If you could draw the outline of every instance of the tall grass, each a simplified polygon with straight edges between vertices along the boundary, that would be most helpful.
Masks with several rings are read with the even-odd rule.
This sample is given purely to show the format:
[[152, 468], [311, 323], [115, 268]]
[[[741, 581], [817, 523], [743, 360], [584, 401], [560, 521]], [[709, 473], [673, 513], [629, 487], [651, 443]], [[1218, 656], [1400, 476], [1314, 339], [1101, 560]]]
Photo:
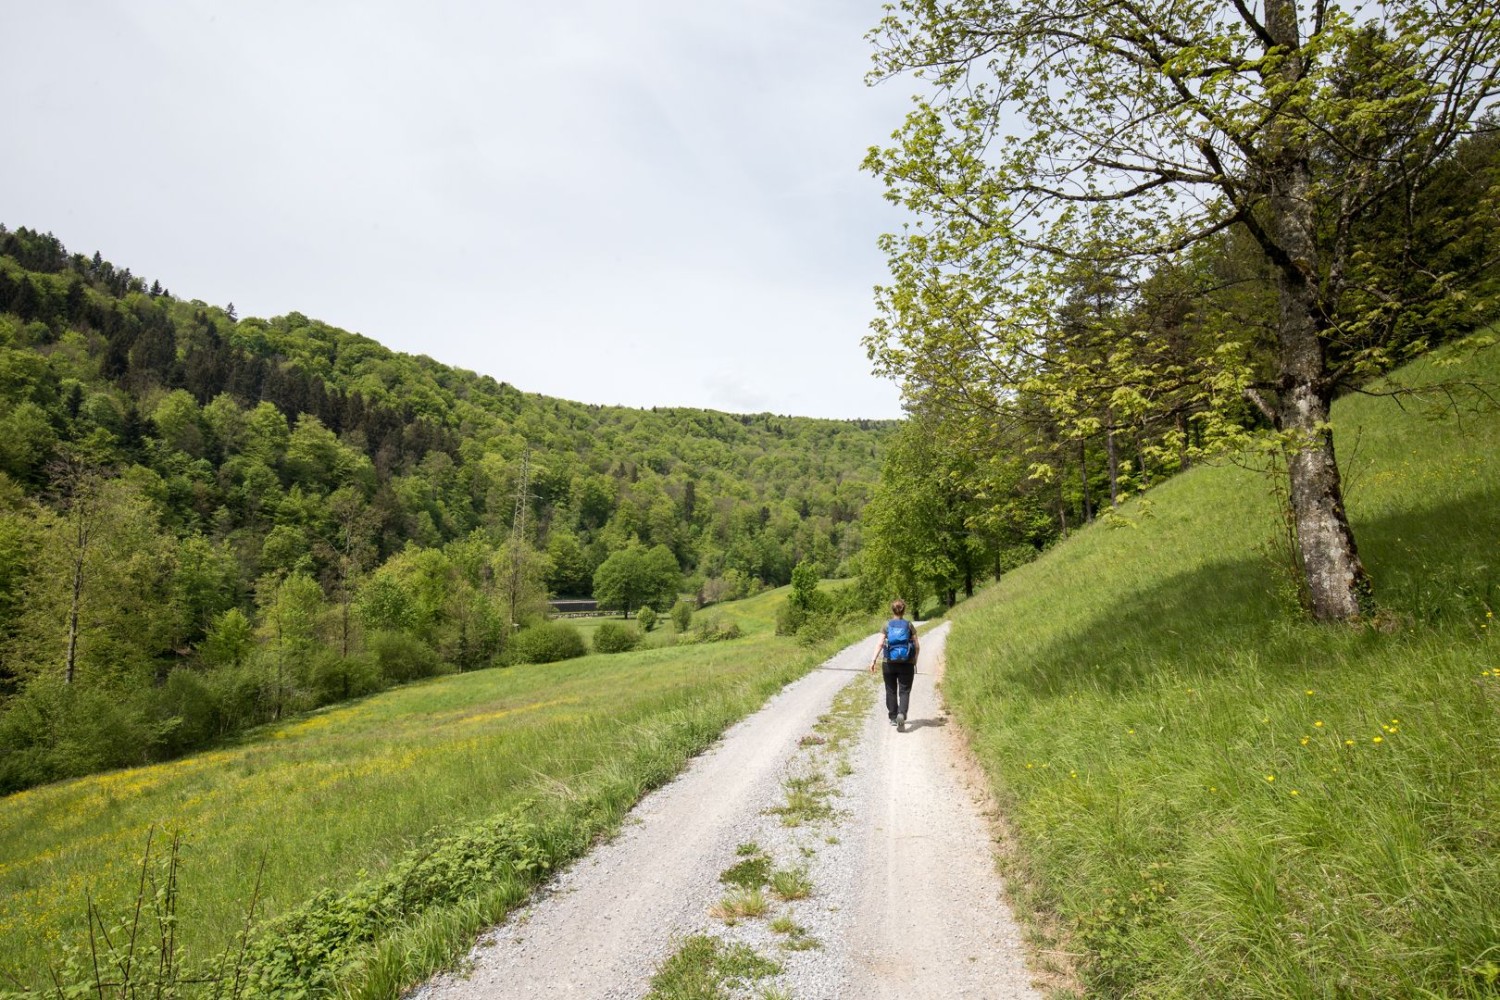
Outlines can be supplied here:
[[[86, 893], [104, 910], [129, 908], [142, 849], [151, 830], [182, 834], [178, 937], [188, 962], [201, 961], [236, 943], [264, 856], [258, 911], [266, 918], [303, 911], [316, 892], [335, 897], [361, 885], [380, 892], [379, 878], [397, 861], [418, 873], [423, 852], [468, 828], [482, 842], [485, 821], [514, 816], [567, 842], [544, 847], [554, 862], [585, 849], [590, 839], [612, 828], [644, 790], [667, 779], [695, 752], [830, 650], [801, 650], [792, 641], [763, 634], [731, 643], [653, 650], [455, 676], [421, 683], [258, 732], [237, 746], [153, 767], [116, 772], [26, 791], [0, 800], [0, 968], [25, 985], [42, 986], [65, 941], [78, 941], [85, 930]], [[418, 965], [425, 969], [450, 957], [465, 935], [519, 900], [527, 880], [502, 879], [483, 892], [432, 907], [402, 905], [411, 918], [383, 930], [360, 975], [378, 986], [366, 995], [390, 995]]]
[[[1093, 526], [958, 609], [950, 644], [947, 694], [965, 724], [1018, 832], [1029, 891], [1071, 929], [1092, 993], [1113, 997], [1494, 997], [1500, 970], [1500, 656], [1493, 613], [1500, 601], [1500, 417], [1471, 398], [1460, 414], [1433, 420], [1420, 399], [1346, 398], [1334, 408], [1351, 518], [1380, 603], [1378, 613], [1361, 627], [1315, 626], [1299, 617], [1276, 552], [1277, 513], [1266, 476], [1231, 465], [1198, 469], [1151, 491], [1149, 508], [1129, 507], [1127, 527]], [[1422, 362], [1401, 374], [1410, 386], [1463, 377], [1500, 382], [1500, 350], [1453, 369]]]

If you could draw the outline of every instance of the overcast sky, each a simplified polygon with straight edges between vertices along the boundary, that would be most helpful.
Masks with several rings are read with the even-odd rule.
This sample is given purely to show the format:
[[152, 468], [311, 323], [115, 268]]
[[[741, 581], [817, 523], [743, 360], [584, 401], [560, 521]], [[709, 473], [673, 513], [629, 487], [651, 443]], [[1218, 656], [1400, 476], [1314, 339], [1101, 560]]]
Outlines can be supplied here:
[[891, 134], [907, 106], [906, 85], [864, 86], [870, 50], [862, 35], [880, 19], [880, 0], [597, 0], [400, 3], [332, 0], [48, 0], [0, 0], [6, 42], [0, 70], [8, 137], [0, 161], [0, 223], [53, 231], [74, 253], [96, 251], [182, 297], [235, 305], [241, 317], [301, 312], [400, 349], [492, 375], [522, 389], [596, 403], [683, 405], [832, 417], [899, 416], [898, 390], [872, 375], [860, 341], [873, 313], [872, 287], [886, 275], [875, 237], [900, 225], [877, 180], [857, 168], [865, 149]]

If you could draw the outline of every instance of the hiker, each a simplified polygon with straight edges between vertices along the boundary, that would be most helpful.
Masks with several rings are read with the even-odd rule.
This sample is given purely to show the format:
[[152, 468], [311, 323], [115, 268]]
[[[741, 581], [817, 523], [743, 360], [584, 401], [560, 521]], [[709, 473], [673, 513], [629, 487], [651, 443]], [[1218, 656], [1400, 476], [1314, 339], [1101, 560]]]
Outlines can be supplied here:
[[919, 646], [913, 623], [904, 618], [906, 607], [905, 602], [898, 598], [891, 603], [891, 610], [894, 616], [882, 629], [882, 641], [869, 668], [872, 673], [883, 652], [885, 656], [883, 671], [888, 717], [898, 732], [904, 732]]

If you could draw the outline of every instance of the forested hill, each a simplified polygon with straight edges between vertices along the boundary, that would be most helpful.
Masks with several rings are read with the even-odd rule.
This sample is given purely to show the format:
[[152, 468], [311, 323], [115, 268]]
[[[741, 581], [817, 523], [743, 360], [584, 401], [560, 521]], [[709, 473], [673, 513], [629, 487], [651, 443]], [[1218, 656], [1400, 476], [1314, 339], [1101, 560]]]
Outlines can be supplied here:
[[[871, 490], [894, 422], [842, 421], [671, 408], [646, 410], [590, 405], [526, 393], [491, 378], [386, 349], [376, 342], [294, 313], [265, 321], [182, 298], [101, 258], [72, 254], [51, 234], [0, 228], [0, 698], [13, 696], [35, 677], [156, 678], [209, 656], [228, 613], [238, 614], [265, 647], [276, 596], [295, 583], [320, 607], [344, 611], [336, 628], [321, 618], [316, 640], [347, 658], [360, 649], [360, 632], [400, 633], [443, 661], [466, 667], [491, 663], [508, 631], [497, 623], [539, 608], [544, 594], [589, 595], [596, 569], [615, 551], [655, 552], [655, 565], [675, 564], [674, 578], [660, 592], [697, 591], [708, 602], [787, 582], [798, 561], [809, 560], [825, 576], [848, 571], [860, 544], [858, 516]], [[521, 550], [508, 551], [524, 467], [527, 473]], [[75, 560], [82, 569], [80, 625], [68, 625]], [[78, 532], [88, 511], [101, 511], [91, 540]]]

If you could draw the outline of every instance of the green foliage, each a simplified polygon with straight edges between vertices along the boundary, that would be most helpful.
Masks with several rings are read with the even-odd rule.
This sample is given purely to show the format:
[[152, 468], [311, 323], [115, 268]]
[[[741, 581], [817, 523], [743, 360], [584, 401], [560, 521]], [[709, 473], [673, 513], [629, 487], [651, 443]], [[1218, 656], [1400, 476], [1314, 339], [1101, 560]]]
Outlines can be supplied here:
[[[1002, 547], [1024, 541], [1050, 540], [1053, 528], [1016, 494], [1021, 485], [1013, 463], [993, 455], [986, 464], [975, 461], [974, 453], [959, 442], [957, 430], [932, 413], [917, 413], [902, 427], [884, 461], [880, 481], [865, 512], [865, 546], [861, 554], [862, 576], [882, 593], [905, 598], [913, 609], [921, 607], [929, 595], [940, 595], [951, 605], [959, 589], [971, 597], [977, 580], [987, 572], [1000, 573]], [[994, 502], [996, 495], [1012, 497], [1002, 505]], [[1003, 484], [996, 479], [1010, 474]]]
[[239, 667], [245, 663], [253, 645], [253, 630], [249, 620], [239, 608], [230, 608], [215, 619], [204, 638], [200, 651], [207, 662], [214, 666]]
[[811, 617], [829, 618], [833, 603], [829, 595], [819, 590], [817, 569], [811, 562], [804, 560], [793, 569], [791, 589], [784, 603], [777, 613], [776, 628], [777, 635], [796, 635]]
[[1049, 550], [955, 612], [944, 688], [999, 793], [1020, 845], [1017, 884], [1029, 885], [1032, 905], [1060, 916], [1093, 993], [1114, 996], [1488, 996], [1482, 970], [1494, 946], [1494, 891], [1500, 867], [1485, 831], [1500, 826], [1500, 776], [1485, 757], [1500, 736], [1494, 624], [1500, 594], [1489, 553], [1500, 529], [1500, 432], [1493, 401], [1500, 356], [1491, 350], [1448, 368], [1448, 353], [1397, 373], [1421, 398], [1458, 373], [1472, 388], [1456, 392], [1457, 416], [1365, 396], [1341, 400], [1333, 418], [1362, 444], [1349, 462], [1350, 512], [1371, 569], [1383, 583], [1379, 611], [1357, 627], [1331, 629], [1286, 616], [1279, 568], [1266, 555], [1280, 517], [1261, 474], [1234, 466], [1197, 469], [1154, 490], [1151, 516], [1127, 504], [1128, 528], [1094, 527]]
[[631, 610], [646, 606], [664, 605], [674, 599], [680, 584], [680, 569], [675, 558], [666, 546], [658, 545], [648, 550], [637, 542], [612, 554], [596, 569], [594, 577], [594, 593], [601, 606], [621, 609], [627, 617]]
[[[1475, 231], [1492, 231], [1497, 194], [1490, 102], [1500, 70], [1500, 23], [1472, 8], [1396, 0], [1368, 13], [1357, 5], [1280, 2], [1263, 6], [1148, 2], [1120, 6], [1065, 0], [1042, 18], [1030, 2], [959, 0], [893, 4], [875, 32], [875, 80], [908, 75], [923, 88], [889, 146], [871, 149], [864, 165], [886, 183], [887, 197], [917, 218], [882, 241], [891, 272], [867, 346], [879, 370], [901, 381], [912, 407], [942, 416], [945, 442], [956, 457], [999, 455], [1001, 469], [977, 468], [948, 484], [973, 495], [1046, 495], [1060, 533], [1119, 503], [1135, 489], [1221, 448], [1237, 452], [1250, 436], [1287, 450], [1300, 568], [1316, 617], [1352, 620], [1369, 590], [1346, 520], [1327, 409], [1334, 397], [1426, 351], [1435, 338], [1467, 332], [1495, 309], [1470, 291], [1495, 287], [1494, 254], [1446, 253]], [[953, 547], [920, 543], [919, 577], [947, 576]], [[1451, 184], [1468, 192], [1463, 204], [1426, 191]], [[943, 491], [927, 488], [910, 501], [929, 506]], [[1417, 246], [1454, 266], [1441, 271]], [[1028, 489], [1011, 472], [1027, 467]]]
[[692, 621], [694, 609], [691, 602], [684, 600], [680, 600], [673, 605], [670, 614], [674, 629], [680, 634], [687, 631]]
[[338, 892], [326, 890], [261, 928], [247, 955], [250, 988], [270, 996], [330, 990], [349, 972], [347, 966], [363, 946], [421, 912], [453, 904], [499, 881], [523, 888], [536, 882], [566, 856], [561, 849], [575, 839], [556, 830], [541, 829], [518, 813], [500, 815], [473, 828], [446, 835], [435, 842], [405, 856], [380, 875]]
[[739, 624], [733, 621], [727, 621], [716, 616], [701, 616], [688, 632], [678, 637], [680, 641], [691, 643], [706, 643], [732, 640], [739, 638], [744, 634]]
[[[168, 740], [135, 740], [126, 757], [185, 752], [209, 731], [223, 736], [334, 697], [433, 672], [428, 657], [463, 671], [496, 663], [515, 625], [545, 617], [547, 589], [587, 597], [600, 564], [636, 543], [644, 555], [645, 592], [630, 605], [664, 610], [678, 597], [683, 569], [736, 597], [788, 579], [794, 553], [808, 553], [829, 571], [859, 546], [856, 519], [893, 422], [811, 420], [684, 409], [634, 410], [544, 398], [423, 358], [395, 354], [368, 340], [294, 313], [266, 321], [179, 299], [96, 256], [69, 255], [50, 234], [0, 227], [0, 712], [30, 684], [57, 673], [114, 691], [125, 705], [187, 666], [175, 697], [195, 717]], [[267, 625], [273, 582], [310, 579], [323, 590], [308, 627], [290, 637]], [[521, 538], [512, 531], [523, 455], [530, 452], [530, 501]], [[70, 636], [75, 555], [82, 563], [76, 634]], [[423, 662], [388, 655], [396, 632]], [[171, 711], [153, 703], [140, 711], [165, 726]]]
[[592, 642], [594, 652], [605, 654], [627, 652], [637, 647], [641, 640], [639, 633], [627, 625], [613, 622], [604, 622], [594, 631]]
[[541, 622], [522, 629], [517, 633], [509, 648], [509, 656], [512, 663], [550, 663], [586, 655], [587, 651], [582, 635], [576, 627], [563, 622]]
[[367, 639], [367, 654], [373, 662], [380, 677], [391, 683], [401, 683], [435, 675], [444, 672], [444, 665], [432, 648], [411, 634], [400, 631], [379, 630], [371, 633]]
[[152, 722], [141, 696], [125, 698], [103, 687], [78, 684], [68, 685], [49, 677], [29, 684], [21, 694], [11, 699], [0, 717], [0, 745], [7, 749], [0, 757], [0, 793], [8, 793], [42, 782], [141, 763], [155, 746], [176, 727], [175, 719], [163, 724]]
[[637, 617], [639, 626], [643, 631], [650, 632], [655, 626], [657, 622], [657, 613], [649, 604], [642, 607], [638, 613]]

